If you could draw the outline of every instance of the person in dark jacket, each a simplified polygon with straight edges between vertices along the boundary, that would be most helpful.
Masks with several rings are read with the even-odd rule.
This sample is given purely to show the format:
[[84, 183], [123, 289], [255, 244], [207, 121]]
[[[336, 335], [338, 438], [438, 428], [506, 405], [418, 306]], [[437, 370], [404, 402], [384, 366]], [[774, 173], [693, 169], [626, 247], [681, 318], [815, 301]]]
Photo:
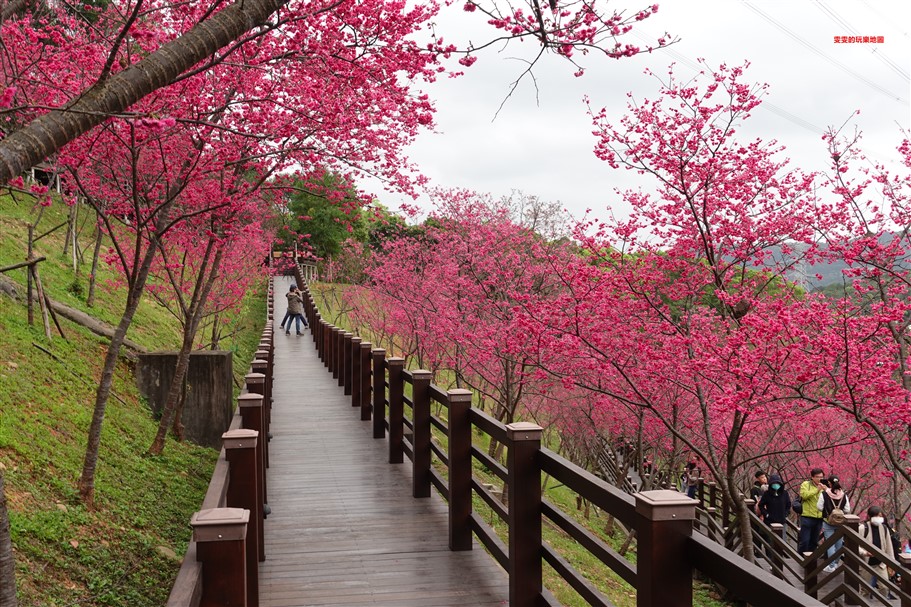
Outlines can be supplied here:
[[[769, 476], [769, 487], [761, 497], [759, 503], [759, 511], [765, 523], [770, 526], [774, 523], [786, 525], [788, 513], [790, 508], [790, 498], [788, 493], [784, 486], [781, 476], [777, 474], [773, 474]], [[784, 539], [784, 528], [782, 530], [782, 539]]]

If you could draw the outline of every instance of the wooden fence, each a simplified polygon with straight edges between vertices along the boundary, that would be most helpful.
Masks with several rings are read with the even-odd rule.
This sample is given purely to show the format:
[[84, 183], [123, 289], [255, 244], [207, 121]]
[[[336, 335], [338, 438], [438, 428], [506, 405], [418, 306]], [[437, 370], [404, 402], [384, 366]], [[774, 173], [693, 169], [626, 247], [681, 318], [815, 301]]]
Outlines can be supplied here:
[[268, 513], [266, 476], [265, 472], [268, 465], [268, 430], [271, 417], [271, 400], [273, 357], [273, 342], [271, 322], [273, 311], [273, 291], [271, 283], [268, 291], [267, 324], [245, 380], [245, 389], [238, 399], [238, 405], [228, 431], [222, 435], [223, 445], [200, 511], [192, 516], [193, 535], [167, 603], [167, 607], [220, 607], [225, 605], [255, 607], [259, 605], [258, 564], [266, 558], [263, 538], [263, 520]]
[[[373, 439], [388, 438], [388, 463], [401, 464], [406, 456], [413, 465], [413, 498], [429, 498], [432, 486], [449, 504], [448, 534], [450, 550], [471, 550], [475, 536], [509, 574], [509, 606], [524, 607], [558, 604], [543, 586], [543, 563], [547, 564], [590, 605], [609, 607], [612, 602], [541, 537], [544, 522], [559, 529], [636, 590], [638, 607], [672, 607], [692, 604], [694, 569], [750, 604], [787, 607], [822, 606], [821, 602], [728, 550], [725, 546], [696, 531], [696, 502], [673, 490], [647, 491], [630, 495], [540, 445], [542, 428], [525, 422], [504, 425], [472, 405], [472, 393], [463, 389], [443, 390], [432, 384], [430, 371], [406, 369], [404, 358], [387, 358], [385, 351], [322, 319], [309, 292], [304, 287], [305, 311], [319, 356], [364, 420], [372, 423]], [[544, 473], [637, 532], [637, 563], [632, 563], [553, 504], [542, 498], [541, 483]], [[504, 542], [471, 505], [474, 493], [506, 524], [508, 541]], [[507, 449], [505, 466], [472, 443], [472, 433], [483, 433]], [[505, 501], [493, 494], [488, 484], [472, 473], [476, 463], [504, 483]], [[443, 439], [434, 441], [434, 429]]]
[[[505, 425], [472, 406], [472, 394], [465, 390], [444, 390], [432, 384], [429, 371], [406, 370], [404, 358], [386, 358], [386, 352], [322, 319], [299, 271], [297, 279], [305, 294], [305, 310], [319, 356], [363, 421], [371, 422], [373, 439], [387, 439], [389, 464], [402, 464], [407, 456], [413, 467], [412, 497], [427, 498], [434, 487], [449, 505], [448, 539], [451, 550], [472, 550], [475, 537], [509, 574], [510, 607], [559, 604], [542, 584], [545, 562], [590, 605], [610, 607], [609, 599], [542, 538], [543, 525], [556, 528], [636, 589], [638, 607], [691, 606], [695, 570], [751, 605], [819, 607], [824, 604], [892, 605], [883, 592], [899, 595], [901, 607], [911, 607], [911, 572], [904, 576], [901, 586], [885, 581], [871, 599], [860, 595], [872, 570], [859, 551], [862, 546], [894, 567], [908, 566], [911, 559], [902, 558], [902, 565], [887, 559], [858, 534], [855, 516], [812, 554], [797, 555], [787, 529], [772, 532], [753, 516], [754, 540], [766, 569], [739, 558], [736, 520], [714, 501], [710, 483], [700, 488], [697, 502], [670, 488], [629, 494], [541, 446], [541, 427], [523, 422]], [[266, 474], [271, 403], [273, 352], [271, 321], [265, 328], [223, 447], [201, 510], [192, 517], [193, 536], [167, 604], [171, 607], [238, 605], [248, 607], [258, 606], [258, 563], [264, 560], [263, 519], [268, 513]], [[635, 565], [541, 495], [541, 478], [546, 474], [636, 532], [637, 556]], [[483, 433], [506, 448], [506, 466], [472, 442], [472, 433]], [[505, 542], [473, 507], [473, 496], [483, 501], [508, 529]], [[477, 464], [504, 485], [502, 493], [472, 472]], [[825, 551], [841, 537], [845, 544], [829, 559]], [[273, 290], [270, 284], [267, 311], [269, 322], [273, 315]], [[837, 565], [833, 574], [823, 570], [830, 562]]]

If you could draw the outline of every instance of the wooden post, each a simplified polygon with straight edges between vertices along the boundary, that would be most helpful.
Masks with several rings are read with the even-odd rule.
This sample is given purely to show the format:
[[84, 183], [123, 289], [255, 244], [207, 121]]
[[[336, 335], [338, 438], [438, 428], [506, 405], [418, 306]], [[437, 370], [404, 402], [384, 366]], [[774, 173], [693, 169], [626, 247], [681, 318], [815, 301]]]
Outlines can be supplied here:
[[372, 407], [371, 400], [371, 357], [372, 343], [363, 341], [360, 345], [361, 372], [359, 377], [355, 381], [360, 383], [360, 417], [361, 421], [369, 421], [371, 418], [371, 411]]
[[340, 385], [343, 386], [343, 394], [349, 397], [352, 393], [352, 381], [353, 363], [352, 354], [354, 334], [346, 331], [343, 335], [343, 353], [342, 376], [340, 379]]
[[448, 431], [449, 486], [449, 548], [453, 551], [472, 550], [472, 534], [470, 523], [472, 508], [472, 489], [471, 424], [469, 414], [472, 401], [472, 394], [469, 390], [456, 389], [448, 391], [449, 410]]
[[[845, 584], [859, 595], [861, 586], [857, 581], [861, 574], [861, 567], [858, 563], [846, 558], [841, 565], [852, 572], [845, 574]], [[860, 548], [859, 544], [850, 533], [846, 533], [844, 539], [844, 544], [843, 549], [845, 553], [851, 553], [860, 559]], [[860, 517], [853, 514], [846, 514], [842, 527], [852, 530], [856, 535], [859, 531]], [[858, 603], [847, 594], [845, 597], [846, 605], [854, 605]]]
[[[261, 396], [253, 393], [246, 393], [238, 396], [238, 405], [242, 419], [242, 424], [245, 429], [257, 431], [258, 436], [263, 436], [262, 427], [262, 413], [263, 401]], [[262, 505], [264, 516], [257, 519], [256, 523], [259, 528], [259, 533], [263, 537], [263, 519], [267, 511], [267, 488], [265, 459], [263, 445], [266, 441], [258, 440], [255, 446], [256, 459], [258, 466], [257, 483], [259, 490], [259, 501]], [[265, 556], [264, 546], [259, 546], [259, 560], [264, 562]]]
[[507, 425], [508, 508], [509, 546], [509, 607], [536, 607], [542, 590], [542, 540], [541, 536], [542, 520], [540, 467], [536, 460], [540, 449], [542, 427], [526, 422], [518, 422]]
[[333, 377], [338, 379], [338, 386], [344, 386], [344, 331], [338, 328], [335, 329], [336, 334], [335, 338], [336, 342], [335, 346], [336, 350], [335, 356], [336, 360], [336, 369], [333, 374]]
[[[248, 510], [254, 521], [262, 519], [262, 505], [258, 498], [256, 448], [259, 432], [247, 429], [237, 429], [222, 434], [226, 458], [229, 463], [229, 477], [226, 498], [226, 507], [237, 508]], [[259, 603], [258, 568], [260, 550], [264, 552], [263, 539], [259, 532], [260, 524], [249, 524], [247, 528], [246, 555], [247, 601], [248, 607], [257, 607]]]
[[692, 566], [686, 550], [687, 538], [691, 536], [697, 502], [675, 491], [665, 490], [655, 490], [635, 494], [636, 503], [637, 561], [637, 607], [671, 607], [692, 605]]
[[338, 346], [340, 333], [338, 328], [331, 325], [329, 327], [329, 338], [330, 344], [329, 348], [330, 356], [330, 363], [329, 367], [332, 372], [333, 379], [338, 379], [339, 375], [338, 365], [340, 358]]
[[202, 597], [199, 607], [247, 607], [247, 581], [245, 556], [246, 548], [245, 544], [250, 511], [236, 508], [216, 508], [197, 512], [192, 517], [193, 539], [197, 544], [197, 560], [202, 563]]
[[405, 360], [402, 358], [394, 357], [387, 360], [389, 374], [389, 464], [403, 463], [404, 457], [403, 445], [404, 427], [404, 379], [403, 375]]
[[413, 427], [413, 498], [420, 498], [430, 497], [431, 491], [430, 471], [431, 463], [431, 417], [429, 389], [432, 375], [430, 371], [424, 370], [414, 370], [412, 374], [413, 393], [412, 397], [413, 407], [412, 415]]
[[360, 346], [363, 338], [356, 336], [352, 336], [350, 340], [350, 381], [346, 377], [345, 395], [351, 395], [351, 406], [359, 409], [361, 405], [361, 383], [360, 379], [362, 362]]
[[268, 361], [260, 359], [254, 359], [251, 363], [251, 372], [264, 375], [263, 389], [264, 405], [264, 431], [268, 433], [271, 422], [271, 399], [270, 380], [268, 372]]
[[[900, 586], [903, 594], [911, 596], [911, 554], [902, 553], [896, 556], [902, 566], [901, 575], [901, 582]], [[900, 607], [911, 607], [911, 600], [902, 596], [900, 603]]]
[[[785, 579], [784, 570], [784, 565], [785, 553], [783, 544], [772, 542], [771, 548], [775, 566], [772, 573], [781, 579]], [[770, 528], [772, 534], [785, 541], [786, 541], [785, 525], [779, 523], [771, 523]]]
[[[260, 411], [261, 418], [259, 427], [255, 428], [251, 428], [259, 431], [265, 437], [268, 431], [267, 427], [268, 421], [268, 405], [265, 396], [265, 374], [252, 372], [245, 375], [245, 385], [248, 392], [263, 397], [261, 401], [262, 405]], [[269, 467], [269, 459], [268, 440], [264, 440], [260, 442], [264, 460], [264, 466]], [[266, 474], [264, 469], [263, 474]]]
[[377, 348], [372, 351], [373, 362], [372, 363], [373, 385], [372, 391], [373, 401], [373, 438], [385, 438], [385, 408], [386, 390], [385, 381], [386, 377], [385, 370], [386, 368], [385, 353], [384, 349]]

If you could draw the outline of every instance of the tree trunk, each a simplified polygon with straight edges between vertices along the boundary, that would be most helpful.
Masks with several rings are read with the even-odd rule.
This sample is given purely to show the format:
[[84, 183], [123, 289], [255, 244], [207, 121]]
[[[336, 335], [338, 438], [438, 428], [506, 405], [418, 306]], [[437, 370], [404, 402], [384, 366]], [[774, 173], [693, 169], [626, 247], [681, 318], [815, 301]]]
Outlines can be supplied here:
[[749, 562], [755, 562], [751, 520], [748, 507], [745, 500], [741, 498], [733, 478], [726, 479], [727, 489], [725, 499], [730, 499], [736, 513], [742, 545], [742, 557]]
[[12, 547], [10, 529], [4, 484], [4, 474], [0, 469], [0, 607], [17, 607], [17, 598], [14, 557]]
[[207, 263], [214, 243], [211, 239], [203, 262], [200, 268], [191, 303], [185, 317], [182, 344], [178, 356], [175, 372], [162, 413], [157, 433], [147, 453], [158, 456], [163, 450], [168, 429], [175, 419], [175, 414], [183, 392], [184, 383], [193, 346], [207, 300], [218, 273], [223, 255], [224, 248], [219, 246], [211, 260], [211, 264]]
[[89, 279], [88, 294], [87, 293], [86, 305], [90, 307], [94, 306], [96, 275], [103, 235], [101, 228], [98, 225], [93, 254], [91, 271]]
[[[114, 373], [121, 348], [140, 302], [153, 260], [158, 249], [158, 240], [153, 235], [139, 268], [135, 270], [135, 275], [130, 287], [124, 312], [110, 342], [105, 359], [101, 377], [97, 391], [92, 420], [89, 431], [82, 472], [78, 484], [80, 495], [86, 507], [92, 508], [94, 501], [94, 483], [101, 437], [101, 431], [106, 410], [106, 405], [110, 396]], [[167, 223], [171, 202], [162, 206], [156, 228], [156, 233]]]
[[149, 94], [168, 85], [184, 72], [208, 58], [255, 27], [261, 25], [289, 0], [239, 0], [232, 5], [193, 27], [190, 31], [167, 43], [140, 61], [83, 91], [63, 108], [48, 112], [0, 140], [0, 184], [6, 183], [56, 152], [66, 144], [108, 119], [111, 115], [120, 113]]

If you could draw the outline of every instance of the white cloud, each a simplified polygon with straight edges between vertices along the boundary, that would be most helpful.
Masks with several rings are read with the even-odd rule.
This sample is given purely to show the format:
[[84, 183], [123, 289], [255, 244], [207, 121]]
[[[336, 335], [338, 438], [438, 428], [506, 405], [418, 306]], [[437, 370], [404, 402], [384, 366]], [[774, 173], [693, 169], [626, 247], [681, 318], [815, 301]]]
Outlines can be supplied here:
[[[671, 62], [678, 62], [677, 74], [693, 73], [688, 64], [702, 57], [711, 65], [751, 63], [748, 79], [771, 85], [767, 100], [775, 109], [756, 112], [743, 134], [781, 142], [796, 165], [807, 170], [825, 168], [825, 150], [817, 130], [846, 122], [858, 108], [862, 112], [851, 120], [864, 134], [865, 147], [874, 159], [893, 163], [901, 129], [911, 129], [911, 87], [906, 76], [911, 69], [911, 46], [907, 29], [911, 19], [911, 5], [905, 0], [856, 1], [734, 2], [727, 0], [669, 0], [639, 28], [640, 35], [653, 39], [667, 30], [682, 39], [667, 52], [661, 51], [618, 61], [592, 55], [583, 58], [588, 72], [581, 78], [572, 77], [573, 67], [558, 57], [548, 56], [535, 68], [537, 95], [531, 79], [526, 78], [493, 121], [493, 117], [524, 65], [511, 57], [537, 52], [531, 41], [485, 52], [463, 78], [442, 80], [428, 90], [437, 103], [437, 133], [421, 135], [409, 155], [438, 186], [466, 187], [500, 196], [516, 188], [548, 200], [560, 200], [577, 217], [588, 207], [605, 217], [608, 207], [625, 212], [613, 189], [632, 187], [636, 179], [622, 170], [614, 171], [594, 157], [592, 127], [581, 98], [589, 94], [595, 107], [606, 106], [613, 121], [625, 113], [628, 90], [638, 98], [654, 98], [658, 83], [641, 73], [646, 67], [663, 76]], [[446, 9], [437, 21], [437, 32], [461, 46], [469, 39], [482, 40], [489, 28], [477, 14], [465, 14], [456, 6]], [[884, 44], [834, 44], [833, 36], [858, 34], [884, 37]], [[387, 193], [379, 197], [393, 208], [402, 197]], [[623, 0], [628, 11], [641, 6]], [[889, 58], [905, 76], [879, 57]], [[630, 42], [643, 45], [643, 38], [632, 36]], [[773, 24], [751, 6], [779, 23]], [[879, 89], [903, 99], [899, 102]]]

